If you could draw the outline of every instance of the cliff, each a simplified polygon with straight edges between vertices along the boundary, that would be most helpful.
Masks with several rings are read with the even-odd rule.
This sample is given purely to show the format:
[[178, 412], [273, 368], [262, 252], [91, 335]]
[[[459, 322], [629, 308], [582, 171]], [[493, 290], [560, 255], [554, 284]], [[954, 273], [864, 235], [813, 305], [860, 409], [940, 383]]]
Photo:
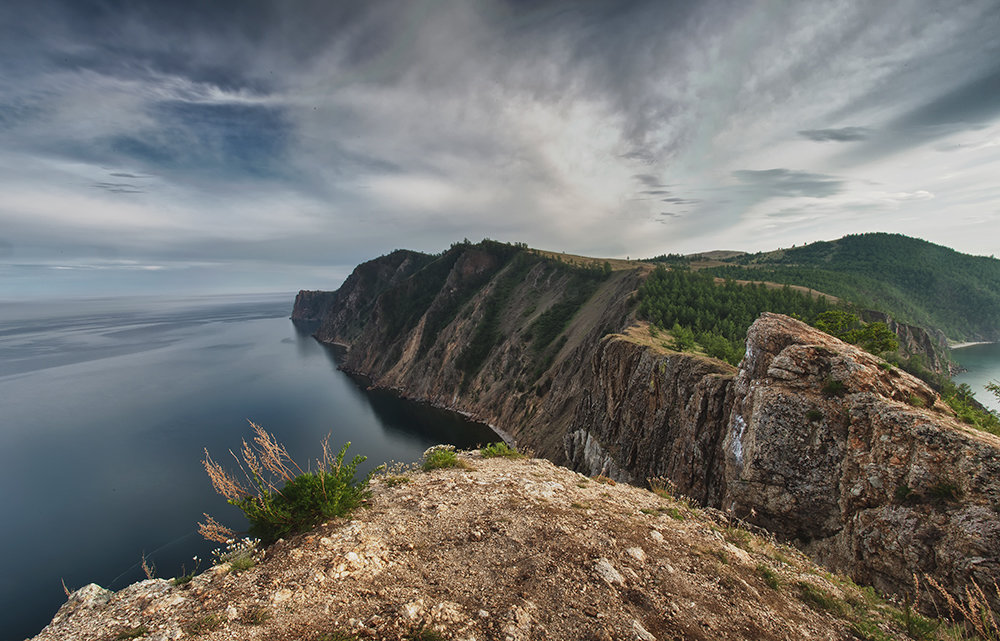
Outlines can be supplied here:
[[863, 310], [860, 315], [865, 322], [883, 322], [895, 335], [899, 344], [899, 354], [905, 358], [919, 357], [930, 371], [951, 376], [953, 366], [948, 356], [948, 340], [944, 333], [939, 330], [930, 330], [899, 322], [891, 316], [882, 312], [870, 310]]
[[194, 636], [204, 639], [330, 640], [334, 639], [593, 640], [629, 639], [754, 640], [905, 638], [902, 613], [841, 577], [828, 574], [796, 550], [738, 528], [720, 513], [634, 487], [593, 480], [543, 460], [483, 459], [477, 454], [461, 454], [468, 467], [375, 478], [368, 506], [347, 519], [339, 519], [272, 546], [255, 566], [238, 572], [221, 563], [179, 587], [164, 579], [147, 580], [113, 593], [92, 584], [75, 592], [35, 641], [129, 639], [163, 640]]
[[[667, 351], [655, 341], [641, 341], [624, 333], [634, 322], [634, 293], [647, 273], [639, 269], [600, 274], [520, 252], [472, 246], [455, 248], [366, 302], [362, 317], [346, 308], [332, 308], [317, 336], [322, 340], [350, 343], [345, 367], [410, 397], [463, 411], [500, 428], [522, 447], [573, 469], [640, 484], [650, 477], [664, 477], [701, 504], [721, 508], [794, 542], [822, 561], [882, 590], [901, 594], [911, 588], [913, 573], [928, 574], [959, 596], [974, 581], [986, 586], [1000, 579], [1000, 439], [964, 428], [927, 385], [865, 352], [790, 318], [766, 313], [749, 329], [746, 357], [737, 369], [713, 359]], [[359, 289], [347, 282], [336, 294], [342, 300], [361, 301]]]

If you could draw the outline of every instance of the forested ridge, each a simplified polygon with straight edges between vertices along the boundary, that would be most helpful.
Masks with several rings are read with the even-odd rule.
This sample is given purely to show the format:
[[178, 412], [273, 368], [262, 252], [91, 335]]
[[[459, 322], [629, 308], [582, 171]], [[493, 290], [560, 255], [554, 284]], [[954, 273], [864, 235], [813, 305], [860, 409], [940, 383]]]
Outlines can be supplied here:
[[1000, 340], [1000, 261], [992, 257], [971, 256], [930, 242], [897, 234], [871, 233], [847, 236], [834, 241], [812, 243], [801, 247], [741, 256], [727, 260], [730, 265], [705, 269], [707, 273], [725, 278], [748, 279], [805, 286], [848, 300], [860, 307], [886, 312], [898, 320], [923, 327], [940, 329], [954, 340]]
[[695, 272], [679, 267], [669, 269], [659, 266], [646, 280], [639, 291], [639, 314], [657, 327], [670, 331], [673, 339], [672, 348], [680, 350], [689, 350], [697, 344], [710, 356], [736, 364], [742, 359], [747, 329], [764, 311], [782, 313], [811, 322], [821, 313], [830, 309], [831, 305], [824, 296], [814, 297], [789, 287], [768, 288], [761, 284], [739, 284], [731, 280], [719, 285], [712, 276], [703, 272]]

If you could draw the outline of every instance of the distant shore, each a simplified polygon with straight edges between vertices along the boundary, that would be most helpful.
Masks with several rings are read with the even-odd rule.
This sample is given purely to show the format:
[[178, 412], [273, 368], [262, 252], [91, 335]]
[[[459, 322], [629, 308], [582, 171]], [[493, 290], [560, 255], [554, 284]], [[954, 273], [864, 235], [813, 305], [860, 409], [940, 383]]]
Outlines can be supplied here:
[[971, 342], [967, 342], [957, 343], [949, 345], [949, 348], [953, 350], [958, 349], [979, 345], [992, 344], [996, 341], [973, 341]]

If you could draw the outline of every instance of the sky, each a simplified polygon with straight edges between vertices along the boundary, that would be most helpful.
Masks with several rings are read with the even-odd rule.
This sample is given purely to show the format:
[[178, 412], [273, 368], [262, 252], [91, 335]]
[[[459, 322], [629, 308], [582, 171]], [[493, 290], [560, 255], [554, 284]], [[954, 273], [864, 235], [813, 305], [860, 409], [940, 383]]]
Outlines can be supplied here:
[[1000, 9], [997, 0], [858, 2], [668, 0], [533, 2], [527, 0], [191, 1], [4, 0], [0, 13], [0, 299], [176, 293], [231, 293], [334, 289], [357, 263], [401, 247], [437, 253], [457, 240], [488, 238], [604, 258], [728, 249], [760, 251], [869, 231], [899, 232], [979, 255], [1000, 254]]

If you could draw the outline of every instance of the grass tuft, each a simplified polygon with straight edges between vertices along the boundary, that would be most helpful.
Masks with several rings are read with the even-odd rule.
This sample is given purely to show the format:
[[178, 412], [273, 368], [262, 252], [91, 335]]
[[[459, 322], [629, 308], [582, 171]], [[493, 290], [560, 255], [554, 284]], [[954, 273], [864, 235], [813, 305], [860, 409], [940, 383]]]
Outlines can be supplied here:
[[769, 587], [775, 590], [779, 590], [781, 586], [780, 580], [776, 572], [766, 565], [761, 563], [756, 566], [756, 572]]
[[796, 585], [799, 591], [799, 598], [805, 603], [815, 609], [834, 613], [844, 617], [847, 614], [849, 609], [846, 603], [837, 598], [828, 592], [806, 581], [799, 581]]
[[514, 459], [523, 458], [524, 455], [508, 445], [504, 442], [494, 442], [480, 449], [480, 453], [483, 458], [492, 458], [501, 457]]
[[193, 636], [207, 633], [213, 631], [221, 626], [224, 620], [220, 614], [212, 613], [203, 616], [183, 626], [184, 631]]
[[399, 475], [390, 475], [392, 476], [387, 476], [382, 479], [383, 484], [387, 487], [391, 488], [403, 485], [410, 483], [410, 478], [405, 476]]
[[436, 469], [451, 468], [467, 468], [468, 466], [458, 458], [454, 445], [435, 445], [425, 451], [423, 455], [422, 470], [429, 471]]

